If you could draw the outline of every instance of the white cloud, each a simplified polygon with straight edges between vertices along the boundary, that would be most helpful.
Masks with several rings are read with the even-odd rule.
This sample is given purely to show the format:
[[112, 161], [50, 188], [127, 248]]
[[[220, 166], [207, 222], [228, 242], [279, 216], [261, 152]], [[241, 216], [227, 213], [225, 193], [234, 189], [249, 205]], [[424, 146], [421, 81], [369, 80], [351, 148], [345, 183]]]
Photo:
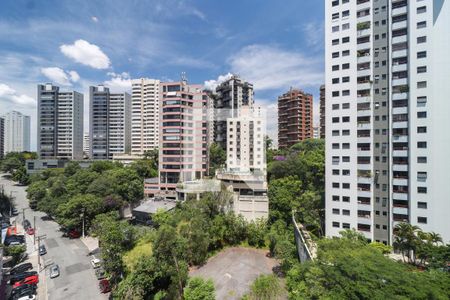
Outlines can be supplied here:
[[120, 92], [127, 91], [131, 89], [131, 78], [129, 74], [125, 72], [121, 73], [108, 72], [107, 75], [112, 77], [111, 78], [111, 79], [104, 82], [104, 85], [108, 87], [114, 92]]
[[98, 22], [98, 18], [96, 16], [92, 16], [91, 19], [93, 22], [97, 23]]
[[76, 41], [71, 45], [66, 45], [64, 44], [60, 46], [60, 49], [63, 54], [68, 57], [79, 63], [89, 66], [96, 69], [107, 69], [111, 64], [109, 57], [96, 45], [92, 44], [82, 39]]
[[323, 69], [320, 58], [307, 57], [298, 51], [287, 51], [274, 46], [262, 45], [251, 45], [245, 47], [228, 59], [232, 72], [253, 83], [256, 90], [265, 90], [283, 88], [288, 88], [291, 86], [315, 86], [323, 83]]
[[219, 77], [215, 80], [208, 80], [204, 82], [204, 88], [211, 91], [215, 92], [216, 87], [223, 82], [227, 80], [233, 76], [231, 73], [226, 73], [228, 74], [217, 76]]
[[75, 71], [69, 71], [70, 79], [73, 82], [77, 82], [81, 79], [80, 78], [79, 74]]
[[20, 94], [15, 90], [6, 84], [0, 83], [0, 99], [8, 100], [9, 101], [19, 105], [28, 106], [35, 106], [36, 104], [36, 100], [24, 94]]
[[41, 68], [41, 73], [53, 82], [57, 84], [67, 86], [71, 86], [72, 82], [76, 82], [79, 81], [80, 77], [76, 71], [71, 71], [67, 72], [60, 68], [56, 67], [49, 67], [45, 68]]
[[323, 48], [324, 38], [324, 23], [322, 22], [318, 22], [314, 21], [307, 24], [303, 27], [303, 31], [305, 35], [306, 36], [304, 40], [306, 41], [307, 45], [315, 50], [319, 50]]

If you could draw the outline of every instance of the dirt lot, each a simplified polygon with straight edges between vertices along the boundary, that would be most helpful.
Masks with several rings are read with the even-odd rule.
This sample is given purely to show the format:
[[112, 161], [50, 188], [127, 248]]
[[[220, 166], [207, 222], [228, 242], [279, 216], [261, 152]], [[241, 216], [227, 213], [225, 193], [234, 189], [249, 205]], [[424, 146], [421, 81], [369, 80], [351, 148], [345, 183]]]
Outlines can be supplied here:
[[209, 278], [213, 280], [216, 290], [216, 298], [220, 300], [225, 299], [229, 300], [234, 299], [239, 299], [249, 291], [249, 287], [256, 278], [261, 274], [268, 274], [272, 273], [272, 268], [278, 265], [278, 262], [274, 259], [266, 257], [267, 250], [262, 250], [238, 247], [227, 248], [208, 260], [207, 264], [197, 269], [190, 272], [190, 276], [197, 276], [205, 278]]

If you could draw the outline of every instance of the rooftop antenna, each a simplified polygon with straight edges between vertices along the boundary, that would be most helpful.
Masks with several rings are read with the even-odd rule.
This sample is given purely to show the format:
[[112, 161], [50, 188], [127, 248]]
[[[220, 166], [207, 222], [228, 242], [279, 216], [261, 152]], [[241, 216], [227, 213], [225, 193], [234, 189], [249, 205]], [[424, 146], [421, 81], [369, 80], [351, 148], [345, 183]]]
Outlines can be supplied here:
[[187, 83], [187, 79], [186, 72], [181, 72], [181, 81], [186, 84]]

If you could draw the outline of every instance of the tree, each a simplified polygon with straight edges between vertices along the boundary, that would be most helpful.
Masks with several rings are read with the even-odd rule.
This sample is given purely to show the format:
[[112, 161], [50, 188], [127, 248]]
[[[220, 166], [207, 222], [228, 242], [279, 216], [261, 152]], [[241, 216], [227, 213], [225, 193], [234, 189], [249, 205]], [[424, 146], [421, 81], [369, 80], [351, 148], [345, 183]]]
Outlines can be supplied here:
[[215, 176], [215, 171], [218, 169], [223, 167], [226, 161], [226, 153], [224, 149], [218, 144], [216, 143], [212, 143], [209, 149], [209, 165], [210, 163], [209, 174], [211, 176]]
[[158, 229], [153, 245], [153, 256], [160, 265], [170, 279], [170, 284], [168, 291], [171, 298], [181, 298], [183, 294], [183, 289], [188, 277], [188, 265], [186, 261], [186, 255], [187, 249], [186, 240], [181, 237], [173, 227], [164, 225]]
[[130, 168], [134, 170], [138, 175], [141, 179], [157, 177], [158, 175], [158, 166], [155, 167], [155, 164], [153, 160], [149, 159], [143, 159], [133, 162], [130, 166]]
[[248, 235], [248, 244], [251, 246], [260, 248], [264, 247], [266, 242], [267, 228], [267, 221], [264, 219], [258, 219], [258, 220], [250, 222], [247, 227]]
[[184, 300], [215, 300], [215, 290], [214, 285], [211, 279], [205, 280], [199, 277], [194, 277], [188, 280], [187, 285], [184, 290]]
[[363, 243], [359, 239], [339, 238], [324, 238], [318, 242], [318, 255], [316, 261], [295, 265], [288, 273], [286, 282], [290, 299], [447, 299], [450, 282], [450, 277], [442, 272], [416, 272], [409, 266], [386, 257], [377, 249], [372, 248], [369, 243]]
[[104, 203], [102, 198], [89, 194], [84, 195], [79, 195], [72, 197], [69, 201], [58, 206], [57, 213], [57, 217], [58, 223], [67, 228], [72, 228], [81, 229], [83, 218], [85, 222], [85, 226], [86, 230], [90, 228], [91, 222], [95, 217], [105, 211]]
[[272, 223], [279, 219], [284, 220], [286, 224], [291, 223], [292, 215], [292, 211], [298, 208], [300, 200], [299, 197], [302, 193], [301, 188], [301, 181], [296, 177], [289, 176], [284, 178], [276, 179], [270, 183], [268, 192], [270, 201], [269, 202], [269, 219], [271, 223]]
[[260, 275], [253, 283], [250, 288], [251, 290], [249, 294], [249, 300], [272, 300], [281, 299], [283, 293], [283, 289], [278, 278], [272, 274], [268, 275]]
[[26, 171], [26, 168], [23, 166], [21, 166], [13, 172], [12, 177], [13, 180], [18, 182], [21, 185], [26, 185], [30, 183], [30, 178]]
[[409, 263], [415, 262], [415, 252], [417, 248], [421, 241], [418, 237], [420, 230], [418, 226], [403, 222], [396, 225], [394, 229], [394, 244], [393, 242], [395, 248], [401, 251], [404, 260], [405, 254], [407, 258]]
[[98, 236], [99, 242], [102, 248], [103, 267], [111, 276], [111, 281], [114, 285], [124, 273], [124, 267], [122, 259], [124, 252], [132, 248], [136, 240], [135, 235], [135, 229], [125, 221], [118, 221], [118, 212], [109, 212], [109, 213], [97, 215], [94, 220], [93, 223], [92, 233]]

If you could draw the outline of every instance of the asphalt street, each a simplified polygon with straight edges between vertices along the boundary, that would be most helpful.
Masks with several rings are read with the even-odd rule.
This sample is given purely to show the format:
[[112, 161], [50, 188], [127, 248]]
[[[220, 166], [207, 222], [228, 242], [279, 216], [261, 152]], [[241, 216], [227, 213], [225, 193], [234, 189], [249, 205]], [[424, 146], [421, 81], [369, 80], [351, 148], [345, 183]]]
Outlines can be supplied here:
[[[16, 219], [18, 223], [23, 221], [23, 208], [24, 210], [25, 218], [29, 220], [33, 226], [34, 218], [36, 222], [36, 234], [39, 236], [46, 235], [45, 239], [41, 242], [47, 247], [47, 254], [41, 257], [41, 265], [45, 270], [48, 299], [53, 300], [77, 300], [84, 299], [95, 300], [108, 299], [108, 295], [100, 293], [94, 271], [90, 264], [90, 256], [88, 256], [88, 248], [78, 239], [70, 239], [62, 236], [62, 232], [59, 231], [59, 226], [56, 222], [43, 220], [44, 213], [29, 209], [26, 194], [26, 187], [20, 186], [16, 186], [13, 182], [5, 179], [1, 173], [0, 178], [0, 186], [3, 185], [7, 194], [13, 191], [14, 203], [20, 214]], [[60, 265], [60, 276], [53, 279], [49, 278], [50, 266], [52, 263]], [[33, 252], [32, 247], [28, 247], [27, 252]], [[32, 243], [28, 236], [28, 244]]]

